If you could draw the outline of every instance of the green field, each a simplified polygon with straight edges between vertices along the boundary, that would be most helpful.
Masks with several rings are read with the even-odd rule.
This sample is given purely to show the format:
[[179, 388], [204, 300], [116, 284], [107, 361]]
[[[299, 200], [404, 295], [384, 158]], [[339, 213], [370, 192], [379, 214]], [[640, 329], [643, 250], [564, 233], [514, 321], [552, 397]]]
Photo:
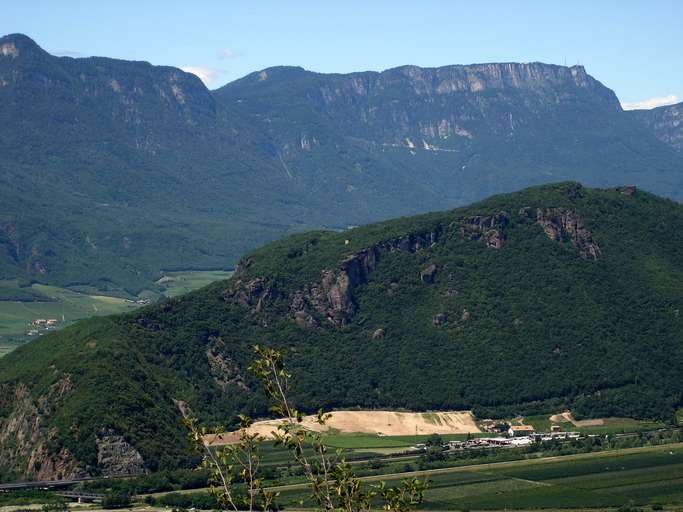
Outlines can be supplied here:
[[[396, 449], [392, 451], [399, 451], [399, 449], [407, 449], [414, 446], [418, 443], [423, 443], [431, 436], [427, 435], [385, 436], [378, 436], [373, 434], [355, 433], [332, 433], [323, 435], [323, 441], [327, 446], [335, 448], [342, 448], [350, 450], [366, 449]], [[467, 434], [439, 434], [444, 441], [456, 440], [461, 441], [467, 439]], [[489, 436], [492, 434], [472, 434], [472, 437]]]
[[[134, 309], [139, 306], [119, 298], [100, 295], [89, 295], [62, 288], [38, 284], [34, 284], [29, 289], [37, 295], [43, 298], [44, 302], [33, 301], [29, 302], [19, 301], [0, 301], [0, 357], [9, 352], [19, 344], [31, 338], [26, 336], [27, 332], [32, 329], [31, 324], [35, 319], [55, 319], [59, 320], [58, 328], [65, 326], [77, 320], [93, 316], [114, 314]], [[48, 332], [42, 329], [41, 333]]]
[[[663, 423], [655, 421], [631, 419], [632, 418], [603, 418], [604, 425], [588, 426], [576, 426], [570, 422], [554, 423], [561, 426], [562, 430], [580, 432], [586, 434], [600, 434], [627, 433], [658, 429], [665, 426]], [[552, 424], [547, 414], [543, 415], [531, 416], [524, 418], [524, 423], [532, 425], [537, 432], [548, 432]]]
[[177, 296], [202, 287], [216, 281], [228, 279], [233, 273], [232, 271], [225, 271], [217, 270], [215, 271], [189, 271], [165, 272], [163, 278], [156, 282], [163, 290], [163, 295], [169, 297]]
[[489, 509], [516, 508], [583, 507], [620, 506], [633, 501], [637, 506], [655, 503], [683, 503], [683, 449], [678, 448], [650, 453], [603, 457], [585, 460], [571, 460], [542, 465], [520, 464], [505, 468], [437, 476], [432, 478], [432, 487], [428, 493], [425, 508], [438, 509], [458, 507]]
[[604, 421], [604, 425], [587, 427], [579, 427], [575, 430], [588, 434], [604, 434], [617, 433], [636, 432], [657, 429], [665, 426], [663, 423], [655, 421], [641, 420], [626, 418], [607, 418]]
[[[618, 452], [585, 454], [554, 459], [543, 459], [487, 464], [414, 473], [418, 478], [427, 478], [431, 482], [421, 509], [441, 510], [468, 509], [482, 510], [617, 507], [631, 503], [640, 506], [656, 504], [683, 504], [683, 446], [677, 445], [649, 447]], [[281, 492], [280, 504], [291, 505], [307, 497], [307, 491], [298, 489]], [[403, 477], [396, 475], [387, 479], [394, 482]]]
[[[96, 292], [86, 293], [58, 287], [39, 284], [22, 287], [17, 281], [0, 281], [0, 299], [12, 298], [17, 300], [0, 300], [0, 358], [20, 344], [30, 339], [27, 335], [33, 321], [40, 318], [47, 319], [53, 318], [59, 320], [58, 328], [63, 327], [77, 320], [90, 317], [121, 313], [138, 308], [139, 304], [117, 297], [100, 294]], [[225, 271], [186, 271], [182, 272], [169, 272], [161, 285], [163, 295], [171, 297], [185, 293], [219, 280], [226, 279], [233, 273]]]
[[105, 315], [117, 313], [132, 309], [138, 306], [119, 298], [101, 295], [90, 295], [52, 286], [33, 284], [30, 289], [45, 300], [43, 301], [4, 301], [0, 302], [0, 336], [18, 336], [26, 333], [32, 321], [39, 318], [54, 318], [67, 323], [83, 318], [96, 315]]

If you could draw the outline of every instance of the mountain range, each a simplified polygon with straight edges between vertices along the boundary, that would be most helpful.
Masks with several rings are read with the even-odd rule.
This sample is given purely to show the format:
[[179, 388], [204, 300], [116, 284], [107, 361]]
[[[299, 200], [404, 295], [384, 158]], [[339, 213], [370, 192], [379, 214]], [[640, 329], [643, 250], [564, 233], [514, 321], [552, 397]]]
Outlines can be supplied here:
[[320, 74], [293, 67], [276, 67], [259, 71], [210, 92], [197, 77], [176, 68], [97, 57], [77, 58], [51, 56], [25, 35], [13, 34], [0, 40], [0, 278], [95, 289], [132, 295], [154, 287], [163, 270], [230, 268], [248, 251], [269, 240], [314, 228], [340, 229], [393, 217], [450, 208], [497, 193], [552, 181], [579, 180], [587, 185], [605, 187], [627, 183], [678, 200], [683, 199], [683, 158], [680, 153], [681, 130], [675, 107], [647, 112], [623, 112], [614, 93], [578, 66], [568, 67], [536, 63], [473, 64], [428, 68], [405, 66], [380, 72]]
[[304, 412], [327, 408], [408, 408], [414, 410], [472, 410], [480, 417], [508, 417], [572, 410], [576, 417], [629, 417], [671, 420], [683, 402], [683, 328], [683, 205], [628, 186], [608, 189], [588, 189], [573, 181], [499, 195], [463, 208], [382, 222], [341, 232], [317, 231], [295, 235], [270, 243], [244, 257], [232, 279], [127, 314], [87, 320], [27, 343], [0, 360], [0, 480], [28, 478], [49, 479], [137, 472], [178, 467], [192, 463], [180, 409], [191, 408], [203, 424], [235, 425], [238, 413], [266, 416], [269, 406], [248, 368], [256, 344], [284, 350], [294, 386], [292, 397]]

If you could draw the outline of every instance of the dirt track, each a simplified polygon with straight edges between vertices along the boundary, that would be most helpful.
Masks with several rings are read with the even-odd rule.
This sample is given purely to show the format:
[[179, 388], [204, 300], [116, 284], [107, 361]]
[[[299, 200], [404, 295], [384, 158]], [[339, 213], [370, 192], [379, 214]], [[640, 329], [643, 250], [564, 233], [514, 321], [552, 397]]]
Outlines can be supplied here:
[[[364, 433], [388, 436], [442, 434], [456, 434], [479, 433], [480, 431], [475, 422], [472, 413], [468, 411], [461, 411], [422, 413], [386, 411], [335, 411], [325, 426], [318, 425], [315, 416], [306, 416], [302, 424], [308, 430], [321, 432], [331, 430], [346, 433]], [[249, 430], [250, 433], [257, 433], [266, 438], [272, 437], [271, 433], [276, 430], [281, 420], [256, 421]], [[207, 437], [207, 442], [211, 444], [229, 444], [235, 442], [239, 434], [234, 432], [220, 435], [220, 440], [214, 436]]]

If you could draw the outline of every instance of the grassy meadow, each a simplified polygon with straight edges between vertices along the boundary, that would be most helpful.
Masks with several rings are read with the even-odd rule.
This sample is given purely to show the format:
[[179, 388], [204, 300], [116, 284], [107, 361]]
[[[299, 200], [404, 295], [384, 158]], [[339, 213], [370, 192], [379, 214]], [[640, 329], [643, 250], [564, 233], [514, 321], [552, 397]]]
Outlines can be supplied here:
[[163, 295], [167, 297], [174, 297], [202, 287], [217, 281], [228, 279], [234, 273], [231, 271], [225, 271], [218, 270], [214, 271], [188, 271], [166, 272], [163, 278], [156, 282], [163, 290]]

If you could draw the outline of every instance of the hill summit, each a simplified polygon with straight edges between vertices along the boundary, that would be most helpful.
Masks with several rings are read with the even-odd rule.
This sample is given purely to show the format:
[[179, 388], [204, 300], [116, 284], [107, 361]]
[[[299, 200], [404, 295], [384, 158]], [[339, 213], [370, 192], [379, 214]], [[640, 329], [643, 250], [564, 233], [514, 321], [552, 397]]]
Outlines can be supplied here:
[[407, 408], [415, 410], [471, 410], [483, 417], [552, 412], [570, 407], [577, 416], [669, 417], [682, 401], [683, 344], [680, 312], [683, 305], [683, 206], [630, 187], [592, 190], [572, 181], [496, 196], [464, 208], [383, 222], [342, 232], [318, 231], [289, 237], [260, 248], [242, 259], [234, 278], [126, 315], [85, 321], [25, 345], [0, 360], [0, 467], [3, 478], [48, 478], [172, 467], [189, 463], [178, 406], [186, 402], [205, 422], [230, 423], [240, 411], [256, 416], [267, 414], [267, 404], [247, 371], [254, 343], [284, 349], [295, 380], [295, 400], [304, 408]]

